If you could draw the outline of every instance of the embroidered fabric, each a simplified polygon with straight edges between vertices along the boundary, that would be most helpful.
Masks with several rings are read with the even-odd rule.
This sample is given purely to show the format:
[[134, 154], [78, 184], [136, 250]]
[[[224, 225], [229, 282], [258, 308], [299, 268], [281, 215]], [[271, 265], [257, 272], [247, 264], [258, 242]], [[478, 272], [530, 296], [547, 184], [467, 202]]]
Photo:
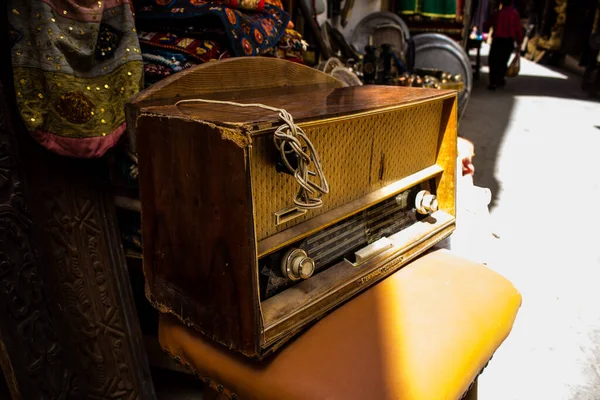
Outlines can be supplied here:
[[303, 53], [307, 50], [308, 44], [307, 42], [303, 40], [302, 35], [298, 32], [292, 29], [286, 29], [283, 35], [275, 47], [265, 51], [260, 55], [269, 56], [302, 62], [303, 58]]
[[141, 88], [143, 64], [131, 8], [129, 1], [119, 0], [88, 2], [82, 6], [81, 2], [30, 0], [9, 0], [9, 19], [12, 42], [12, 56], [17, 102], [21, 116], [30, 132], [44, 147], [63, 155], [81, 158], [99, 157], [117, 143], [124, 130], [124, 103]]
[[[140, 32], [139, 37], [144, 63], [144, 80], [146, 88], [166, 77], [195, 65], [214, 60], [221, 60], [232, 56], [227, 47], [227, 40], [222, 30], [205, 29], [201, 32], [196, 32], [181, 36], [182, 35], [172, 32]], [[308, 47], [299, 32], [287, 28], [275, 47], [259, 52], [263, 56], [276, 57], [302, 63], [304, 50]]]
[[141, 0], [135, 13], [138, 23], [148, 31], [175, 32], [187, 23], [190, 28], [179, 35], [190, 37], [199, 29], [210, 25], [216, 21], [225, 34], [228, 42], [228, 46], [235, 56], [255, 56], [266, 50], [275, 46], [283, 34], [290, 20], [290, 16], [280, 8], [266, 3], [262, 9], [257, 9], [252, 12], [231, 7], [222, 1], [196, 0], [172, 0], [166, 4], [161, 0]]
[[141, 81], [142, 61], [134, 61], [121, 66], [110, 74], [87, 79], [57, 72], [49, 72], [34, 68], [14, 67], [16, 95], [20, 113], [29, 131], [37, 131], [59, 136], [72, 138], [103, 137], [109, 135], [124, 123], [124, 103], [139, 90], [139, 86], [131, 83]]

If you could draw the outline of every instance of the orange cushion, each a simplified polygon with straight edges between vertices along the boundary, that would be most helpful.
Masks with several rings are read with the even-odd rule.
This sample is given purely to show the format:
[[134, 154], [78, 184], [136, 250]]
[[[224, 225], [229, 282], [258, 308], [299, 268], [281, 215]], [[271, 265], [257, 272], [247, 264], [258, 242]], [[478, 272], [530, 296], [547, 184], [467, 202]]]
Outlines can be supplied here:
[[222, 385], [242, 399], [280, 400], [311, 399], [350, 399], [454, 400], [461, 397], [509, 333], [521, 302], [521, 296], [509, 281], [486, 267], [456, 256], [445, 250], [439, 250], [419, 258], [325, 317], [266, 361], [250, 361], [231, 353], [166, 315], [160, 318], [159, 340], [163, 348], [186, 363], [213, 383]]

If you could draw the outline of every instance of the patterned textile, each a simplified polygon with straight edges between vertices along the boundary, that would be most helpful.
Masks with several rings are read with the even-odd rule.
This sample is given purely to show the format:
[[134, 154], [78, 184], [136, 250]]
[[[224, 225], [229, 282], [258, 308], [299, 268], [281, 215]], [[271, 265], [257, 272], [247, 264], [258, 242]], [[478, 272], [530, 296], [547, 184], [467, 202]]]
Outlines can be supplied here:
[[[222, 40], [214, 39], [197, 39], [193, 37], [183, 36], [170, 32], [140, 32], [139, 37], [144, 63], [144, 83], [147, 87], [175, 73], [196, 65], [213, 60], [222, 60], [230, 57], [224, 33]], [[291, 29], [286, 29], [276, 46], [264, 51], [259, 55], [280, 58], [297, 62], [303, 62], [303, 52], [306, 51], [307, 44], [299, 33]], [[208, 36], [215, 37], [214, 31]]]
[[225, 2], [228, 7], [237, 8], [249, 10], [264, 10], [265, 0], [229, 0]]
[[284, 9], [283, 5], [281, 1], [282, 0], [265, 0], [265, 4], [268, 4], [276, 7], [282, 10]]
[[193, 37], [184, 36], [182, 37], [174, 33], [167, 32], [163, 33], [153, 32], [141, 32], [139, 36], [142, 53], [145, 54], [149, 53], [154, 54], [164, 54], [169, 51], [176, 53], [181, 53], [199, 62], [207, 62], [213, 59], [217, 59], [224, 50], [218, 40], [201, 39], [197, 39]]
[[[265, 0], [265, 4], [269, 4], [270, 5], [278, 8], [285, 11], [285, 10], [281, 1], [282, 0]], [[288, 22], [287, 29], [294, 29], [294, 25], [290, 18], [290, 21]]]
[[286, 29], [283, 35], [275, 47], [264, 52], [260, 55], [269, 56], [301, 62], [303, 59], [303, 54], [306, 50], [308, 45], [303, 39], [300, 33], [292, 29]]
[[124, 105], [128, 99], [140, 89], [142, 77], [142, 60], [131, 7], [128, 0], [109, 0], [84, 2], [72, 0], [9, 0], [9, 20], [12, 44], [12, 56], [17, 102], [21, 116], [32, 135], [45, 147], [59, 154], [79, 158], [93, 158], [102, 156], [106, 151], [115, 145], [125, 130]]
[[143, 59], [144, 61], [145, 87], [148, 87], [166, 77], [195, 65], [207, 62], [213, 60], [219, 60], [229, 57], [229, 52], [226, 47], [221, 43], [227, 39], [224, 38], [221, 42], [217, 39], [196, 39], [195, 37], [181, 36], [175, 33], [167, 32], [140, 32], [139, 36]]
[[[231, 50], [235, 56], [254, 56], [275, 46], [281, 37], [291, 17], [279, 8], [269, 4], [264, 4], [262, 11], [252, 12], [244, 12], [222, 4], [224, 2], [203, 0], [141, 0], [135, 15], [139, 23], [152, 23], [155, 27], [160, 25], [161, 23], [182, 26], [184, 20], [189, 24], [205, 27], [208, 23], [198, 17], [215, 17], [221, 24], [227, 36]], [[173, 30], [153, 29], [152, 30], [171, 31]]]
[[398, 0], [398, 12], [407, 15], [416, 14], [429, 17], [442, 18], [455, 18], [457, 14], [457, 0]]

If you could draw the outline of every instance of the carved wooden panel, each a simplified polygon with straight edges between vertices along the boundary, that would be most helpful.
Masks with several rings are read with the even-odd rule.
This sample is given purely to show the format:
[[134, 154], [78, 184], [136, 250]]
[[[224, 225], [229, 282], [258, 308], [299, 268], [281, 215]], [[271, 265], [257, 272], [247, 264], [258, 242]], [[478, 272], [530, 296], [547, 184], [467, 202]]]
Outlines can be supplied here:
[[26, 204], [24, 174], [17, 153], [17, 145], [9, 116], [4, 90], [0, 83], [0, 366], [4, 372], [13, 398], [18, 399], [72, 399], [85, 397], [85, 390], [79, 387], [81, 382], [66, 358], [65, 348], [60, 342], [56, 327], [55, 314], [49, 305], [40, 273], [43, 268], [37, 256], [31, 236], [32, 222]]
[[[0, 92], [0, 247], [0, 367], [5, 371], [15, 399], [155, 399], [154, 392], [115, 220], [116, 216], [107, 189], [107, 175], [103, 161], [87, 162], [55, 156], [34, 143], [18, 118], [13, 120], [13, 127], [6, 121], [7, 115], [15, 115], [6, 14], [6, 2], [0, 0], [0, 73], [6, 93]], [[19, 154], [22, 164], [17, 161], [17, 145]]]
[[40, 223], [41, 253], [53, 274], [46, 279], [53, 282], [54, 296], [62, 307], [64, 324], [63, 331], [70, 339], [73, 353], [89, 393], [89, 399], [154, 399], [152, 383], [127, 273], [125, 261], [116, 223], [116, 215], [109, 195], [106, 169], [103, 161], [91, 161], [71, 160], [52, 155], [38, 147], [30, 149], [28, 168], [32, 191], [37, 201], [32, 212]]

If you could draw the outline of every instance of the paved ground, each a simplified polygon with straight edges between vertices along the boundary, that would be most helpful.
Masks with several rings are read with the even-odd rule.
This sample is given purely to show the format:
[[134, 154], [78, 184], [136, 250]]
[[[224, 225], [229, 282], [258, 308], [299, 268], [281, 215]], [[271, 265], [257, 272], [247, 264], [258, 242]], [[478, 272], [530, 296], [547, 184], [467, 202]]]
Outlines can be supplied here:
[[579, 89], [579, 78], [538, 65], [523, 60], [521, 75], [509, 81], [506, 89], [493, 92], [486, 91], [487, 73], [476, 84], [472, 98], [460, 126], [461, 134], [475, 143], [476, 184], [492, 190], [491, 216], [493, 230], [499, 235], [490, 252], [490, 266], [510, 279], [523, 294], [523, 304], [511, 335], [497, 353], [480, 379], [480, 400], [600, 400], [600, 213], [594, 209], [600, 202], [600, 103], [587, 98]]

